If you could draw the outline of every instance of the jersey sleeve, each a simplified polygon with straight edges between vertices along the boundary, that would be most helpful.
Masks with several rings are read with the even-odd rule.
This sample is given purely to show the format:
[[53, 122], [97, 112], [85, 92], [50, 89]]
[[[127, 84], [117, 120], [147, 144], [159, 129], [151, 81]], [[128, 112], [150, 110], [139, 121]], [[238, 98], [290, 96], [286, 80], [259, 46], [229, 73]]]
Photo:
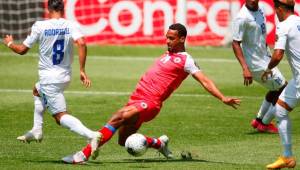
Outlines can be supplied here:
[[38, 22], [35, 22], [32, 27], [31, 30], [31, 32], [23, 42], [23, 43], [26, 47], [31, 48], [33, 45], [34, 44], [38, 41], [40, 34], [41, 31], [40, 30], [38, 24]]
[[286, 26], [288, 25], [280, 24], [276, 27], [276, 40], [275, 44], [274, 49], [283, 49], [284, 51], [286, 44], [287, 40], [288, 30], [285, 26]]
[[72, 31], [72, 35], [71, 33], [73, 40], [76, 40], [82, 37], [84, 37], [84, 36], [81, 29], [79, 24], [74, 22], [72, 22], [72, 26], [71, 27]]
[[241, 18], [238, 18], [234, 19], [234, 20], [232, 24], [232, 28], [233, 40], [240, 41], [242, 41], [245, 30], [245, 20]]
[[193, 74], [201, 70], [200, 69], [200, 68], [196, 62], [192, 57], [188, 55], [186, 59], [186, 61], [184, 67], [185, 72], [190, 73], [188, 74]]

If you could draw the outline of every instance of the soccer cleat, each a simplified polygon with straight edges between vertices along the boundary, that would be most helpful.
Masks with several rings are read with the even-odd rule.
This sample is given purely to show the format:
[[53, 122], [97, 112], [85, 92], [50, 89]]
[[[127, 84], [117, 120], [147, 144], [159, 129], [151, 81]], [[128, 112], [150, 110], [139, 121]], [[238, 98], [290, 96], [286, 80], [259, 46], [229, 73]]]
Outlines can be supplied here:
[[257, 126], [257, 130], [260, 132], [276, 133], [278, 133], [278, 130], [276, 126], [272, 123], [271, 123], [267, 125], [261, 123]]
[[83, 152], [81, 151], [76, 152], [75, 154], [69, 155], [65, 157], [62, 158], [62, 160], [64, 163], [73, 164], [85, 164], [87, 160]]
[[172, 159], [173, 157], [172, 153], [169, 149], [168, 146], [169, 138], [165, 135], [162, 136], [158, 138], [158, 139], [161, 141], [162, 145], [160, 149], [158, 151], [162, 154], [168, 159]]
[[257, 119], [253, 119], [251, 122], [251, 125], [255, 130], [259, 124], [261, 124]]
[[98, 157], [99, 153], [99, 145], [101, 141], [103, 135], [101, 134], [103, 133], [97, 132], [96, 133], [95, 137], [90, 140], [91, 150], [91, 158], [94, 160]]
[[32, 131], [28, 131], [28, 132], [21, 136], [17, 137], [17, 140], [21, 141], [25, 143], [29, 143], [33, 141], [40, 142], [42, 141], [43, 137], [42, 133], [35, 133]]
[[282, 156], [280, 157], [273, 163], [266, 166], [267, 169], [270, 170], [274, 169], [289, 168], [294, 168], [296, 166], [296, 162], [295, 158], [291, 157], [284, 157]]

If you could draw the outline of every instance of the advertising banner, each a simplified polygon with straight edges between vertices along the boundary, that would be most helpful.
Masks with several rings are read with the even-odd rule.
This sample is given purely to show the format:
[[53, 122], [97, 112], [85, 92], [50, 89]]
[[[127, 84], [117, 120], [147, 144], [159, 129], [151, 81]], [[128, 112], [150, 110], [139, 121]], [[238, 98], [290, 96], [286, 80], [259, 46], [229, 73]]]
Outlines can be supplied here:
[[[231, 41], [231, 21], [235, 16], [245, 1], [243, 0], [66, 0], [65, 17], [79, 23], [87, 37], [89, 43], [103, 44], [136, 45], [159, 45], [165, 43], [165, 34], [170, 24], [178, 22], [185, 24], [188, 30], [187, 44], [191, 45], [212, 46], [219, 46], [227, 44]], [[267, 42], [273, 45], [274, 39], [276, 18], [272, 0], [260, 0], [260, 5], [263, 9], [265, 13], [267, 22]], [[294, 11], [300, 11], [299, 0], [298, 0]]]

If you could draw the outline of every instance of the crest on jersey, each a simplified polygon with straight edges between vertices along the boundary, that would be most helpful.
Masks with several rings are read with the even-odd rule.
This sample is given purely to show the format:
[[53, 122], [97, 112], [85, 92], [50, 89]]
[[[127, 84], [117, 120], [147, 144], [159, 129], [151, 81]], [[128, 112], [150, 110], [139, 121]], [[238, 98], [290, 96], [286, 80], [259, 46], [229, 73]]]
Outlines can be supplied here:
[[181, 62], [181, 58], [177, 57], [174, 59], [174, 63], [180, 63]]
[[143, 102], [141, 102], [140, 105], [143, 109], [147, 109], [148, 106], [147, 103]]

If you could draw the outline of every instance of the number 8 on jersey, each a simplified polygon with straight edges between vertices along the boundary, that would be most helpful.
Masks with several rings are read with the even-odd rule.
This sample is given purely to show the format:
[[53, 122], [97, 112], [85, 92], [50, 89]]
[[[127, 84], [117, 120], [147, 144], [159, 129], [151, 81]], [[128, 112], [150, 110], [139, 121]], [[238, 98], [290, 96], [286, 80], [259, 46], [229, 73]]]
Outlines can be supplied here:
[[52, 57], [53, 65], [57, 65], [60, 64], [64, 57], [64, 39], [59, 39], [61, 40], [56, 40], [53, 46]]

